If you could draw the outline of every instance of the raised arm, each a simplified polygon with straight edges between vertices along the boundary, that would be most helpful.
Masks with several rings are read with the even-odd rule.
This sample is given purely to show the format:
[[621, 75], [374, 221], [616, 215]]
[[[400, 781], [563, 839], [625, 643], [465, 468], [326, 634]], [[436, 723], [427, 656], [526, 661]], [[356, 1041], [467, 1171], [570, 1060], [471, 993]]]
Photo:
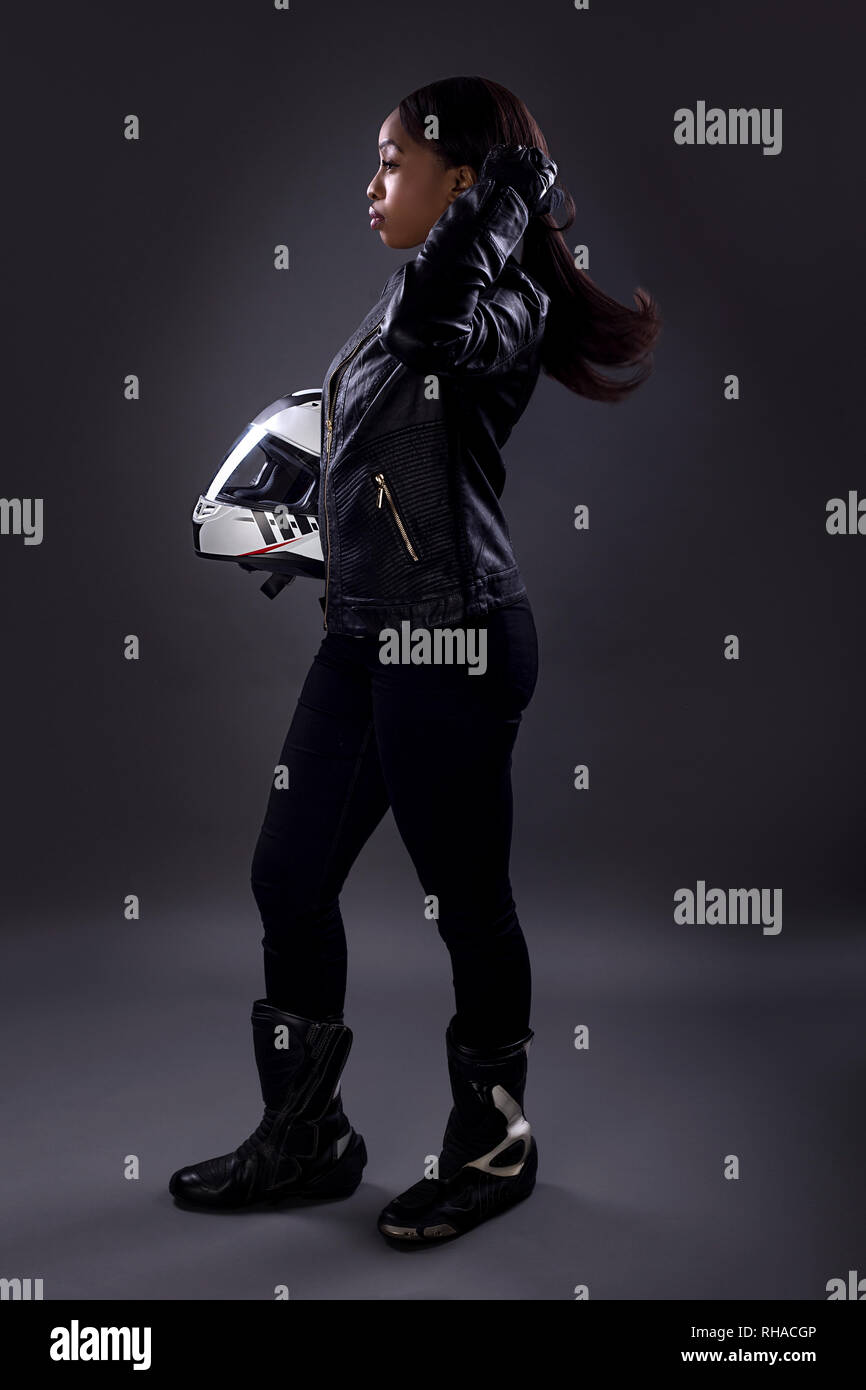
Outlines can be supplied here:
[[530, 167], [516, 155], [485, 160], [477, 180], [448, 206], [429, 232], [420, 253], [398, 272], [397, 288], [382, 325], [381, 343], [388, 352], [418, 372], [446, 375], [495, 372], [542, 332], [549, 298], [529, 280], [519, 289], [496, 285], [504, 264], [524, 233], [532, 211], [551, 184], [557, 167], [538, 151], [534, 152], [545, 168]]

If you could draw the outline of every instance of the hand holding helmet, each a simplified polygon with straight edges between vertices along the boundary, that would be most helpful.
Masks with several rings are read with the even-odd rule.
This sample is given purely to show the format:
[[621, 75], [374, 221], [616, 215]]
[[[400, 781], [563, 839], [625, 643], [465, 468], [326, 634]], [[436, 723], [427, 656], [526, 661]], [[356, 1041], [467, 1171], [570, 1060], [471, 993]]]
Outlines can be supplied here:
[[531, 217], [544, 215], [562, 203], [562, 191], [553, 186], [558, 172], [556, 163], [536, 146], [498, 144], [491, 147], [484, 159], [478, 173], [479, 179], [489, 178], [512, 187], [524, 201]]

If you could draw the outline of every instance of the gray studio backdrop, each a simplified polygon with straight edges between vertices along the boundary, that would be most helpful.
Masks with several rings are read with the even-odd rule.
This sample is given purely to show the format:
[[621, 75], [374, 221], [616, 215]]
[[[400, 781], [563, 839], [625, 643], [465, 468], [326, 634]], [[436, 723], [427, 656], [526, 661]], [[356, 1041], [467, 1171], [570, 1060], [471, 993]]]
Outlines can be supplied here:
[[[571, 1299], [749, 1298], [826, 1299], [828, 1280], [866, 1267], [863, 1194], [863, 586], [866, 534], [828, 535], [827, 500], [866, 492], [861, 440], [862, 194], [855, 132], [863, 22], [840, 3], [615, 3], [290, 4], [44, 7], [17, 21], [7, 115], [4, 499], [43, 498], [42, 543], [3, 533], [4, 733], [4, 1277], [43, 1277], [46, 1298], [269, 1298], [284, 1283], [294, 1298]], [[452, 1001], [449, 962], [390, 814], [362, 852], [342, 896], [350, 953], [346, 1017], [356, 1041], [343, 1081], [345, 1103], [371, 1154], [363, 1185], [348, 1203], [228, 1222], [175, 1210], [165, 1184], [176, 1166], [235, 1147], [261, 1116], [247, 1014], [262, 989], [260, 933], [248, 869], [283, 736], [323, 629], [318, 584], [300, 580], [269, 603], [253, 575], [193, 557], [190, 510], [247, 420], [282, 392], [320, 384], [326, 365], [404, 258], [368, 230], [366, 194], [381, 120], [417, 84], [457, 73], [482, 73], [516, 90], [540, 122], [579, 210], [568, 243], [588, 246], [592, 278], [626, 304], [638, 284], [657, 297], [665, 322], [653, 376], [628, 403], [610, 408], [579, 399], [545, 376], [507, 446], [504, 504], [539, 628], [541, 675], [515, 747], [512, 881], [534, 968], [533, 1041], [525, 1106], [540, 1148], [539, 1185], [530, 1202], [428, 1257], [403, 1265], [375, 1233], [375, 1214], [438, 1150], [449, 1104], [443, 1035]], [[700, 104], [782, 111], [781, 148], [675, 144], [674, 112]], [[675, 892], [711, 887], [781, 889], [781, 927], [675, 921]], [[274, 270], [273, 247], [290, 247], [290, 270]], [[122, 138], [127, 114], [139, 115], [140, 140]], [[127, 634], [139, 636], [140, 660], [123, 659]], [[140, 378], [140, 400], [123, 399], [128, 373]], [[140, 919], [124, 917], [126, 895], [139, 895]]]

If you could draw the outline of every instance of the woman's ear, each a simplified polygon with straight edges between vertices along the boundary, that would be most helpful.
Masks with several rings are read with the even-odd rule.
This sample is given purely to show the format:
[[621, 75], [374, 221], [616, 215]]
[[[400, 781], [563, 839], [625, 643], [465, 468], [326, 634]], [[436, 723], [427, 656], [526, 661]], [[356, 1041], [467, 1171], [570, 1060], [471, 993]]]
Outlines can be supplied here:
[[469, 165], [458, 166], [454, 179], [451, 190], [449, 190], [449, 203], [457, 197], [461, 195], [469, 187], [476, 182], [476, 173]]

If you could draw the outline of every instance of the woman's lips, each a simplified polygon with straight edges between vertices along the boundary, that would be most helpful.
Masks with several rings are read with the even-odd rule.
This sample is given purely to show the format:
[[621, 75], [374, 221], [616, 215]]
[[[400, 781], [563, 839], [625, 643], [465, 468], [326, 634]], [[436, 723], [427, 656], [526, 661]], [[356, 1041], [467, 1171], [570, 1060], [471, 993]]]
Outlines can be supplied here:
[[384, 219], [381, 215], [375, 213], [371, 213], [370, 218], [370, 225], [371, 229], [375, 229], [383, 223]]

